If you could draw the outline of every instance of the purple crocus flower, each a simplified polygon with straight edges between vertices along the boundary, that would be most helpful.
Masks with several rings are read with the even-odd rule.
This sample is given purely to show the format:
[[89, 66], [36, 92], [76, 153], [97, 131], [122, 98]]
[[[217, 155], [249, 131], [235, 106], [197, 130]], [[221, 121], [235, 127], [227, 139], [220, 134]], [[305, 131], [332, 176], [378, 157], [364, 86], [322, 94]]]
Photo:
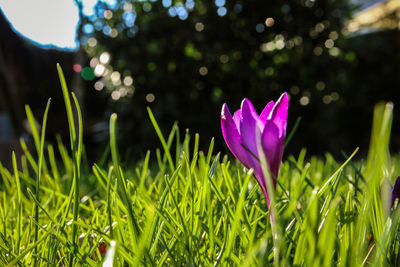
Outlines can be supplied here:
[[[268, 166], [273, 177], [273, 183], [275, 187], [275, 180], [278, 176], [279, 171], [283, 154], [286, 132], [288, 108], [289, 100], [286, 92], [280, 96], [277, 102], [270, 101], [259, 116], [250, 101], [246, 98], [242, 100], [241, 108], [234, 113], [233, 118], [225, 102], [222, 108], [221, 115], [221, 126], [224, 139], [228, 147], [237, 159], [249, 169], [254, 169], [254, 175], [260, 186], [266, 199], [268, 206], [270, 205], [265, 179], [259, 158], [257, 144], [261, 144]], [[257, 141], [257, 137], [262, 139]]]
[[400, 202], [400, 175], [396, 180], [391, 192], [391, 206], [392, 208], [394, 204], [396, 199], [399, 199]]

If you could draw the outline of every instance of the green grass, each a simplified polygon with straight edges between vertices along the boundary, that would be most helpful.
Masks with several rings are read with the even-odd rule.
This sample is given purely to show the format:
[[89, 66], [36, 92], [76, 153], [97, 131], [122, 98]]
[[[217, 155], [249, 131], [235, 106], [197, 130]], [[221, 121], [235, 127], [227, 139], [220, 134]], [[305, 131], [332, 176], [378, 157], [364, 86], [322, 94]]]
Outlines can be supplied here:
[[274, 223], [272, 228], [264, 197], [252, 174], [231, 156], [214, 151], [214, 139], [207, 148], [200, 149], [198, 133], [192, 141], [189, 132], [181, 139], [176, 123], [168, 135], [162, 133], [152, 112], [148, 108], [149, 118], [160, 140], [160, 149], [153, 152], [148, 151], [144, 159], [136, 163], [129, 163], [119, 156], [116, 134], [117, 114], [110, 117], [110, 144], [108, 160], [102, 160], [90, 167], [83, 162], [82, 123], [79, 106], [73, 94], [73, 107], [60, 67], [59, 71], [70, 129], [70, 141], [68, 146], [60, 141], [52, 145], [45, 142], [45, 124], [50, 101], [47, 106], [40, 133], [36, 127], [32, 113], [27, 106], [27, 116], [31, 124], [36, 151], [28, 151], [26, 144], [21, 139], [24, 155], [17, 159], [13, 153], [13, 170], [9, 171], [0, 165], [0, 265], [9, 266], [97, 266], [102, 263], [106, 266], [163, 266], [243, 266], [400, 266], [400, 253], [399, 210], [390, 208], [388, 201], [389, 186], [400, 173], [400, 156], [391, 157], [388, 150], [393, 108], [390, 104], [378, 104], [375, 109], [369, 154], [366, 160], [354, 159], [357, 151], [337, 161], [328, 153], [322, 158], [308, 156], [305, 149], [298, 156], [288, 155], [282, 164], [277, 187], [273, 201]]

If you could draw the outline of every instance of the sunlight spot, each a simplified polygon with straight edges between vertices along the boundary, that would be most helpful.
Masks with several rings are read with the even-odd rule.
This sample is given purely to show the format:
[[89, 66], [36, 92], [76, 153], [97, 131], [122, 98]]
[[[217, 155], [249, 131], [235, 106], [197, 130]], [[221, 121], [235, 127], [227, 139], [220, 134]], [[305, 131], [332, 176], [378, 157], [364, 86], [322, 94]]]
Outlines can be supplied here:
[[74, 64], [73, 66], [73, 70], [76, 72], [81, 72], [82, 70], [82, 66], [79, 64]]
[[123, 81], [123, 82], [125, 86], [129, 86], [133, 84], [133, 78], [130, 76], [126, 76]]
[[328, 48], [328, 49], [333, 47], [334, 45], [334, 41], [331, 39], [327, 39], [325, 42], [325, 47]]
[[93, 80], [95, 78], [95, 74], [93, 69], [90, 67], [86, 67], [82, 69], [81, 73], [81, 77], [85, 80]]
[[103, 75], [105, 71], [105, 69], [104, 65], [100, 64], [98, 64], [95, 68], [94, 72], [97, 77], [99, 77]]
[[239, 3], [237, 3], [234, 5], [234, 9], [235, 13], [240, 13], [243, 9], [243, 5]]
[[297, 86], [295, 85], [290, 88], [290, 92], [294, 95], [296, 95], [300, 92], [300, 88]]
[[200, 22], [197, 22], [195, 25], [195, 30], [199, 32], [203, 31], [204, 29], [204, 24]]
[[166, 8], [170, 6], [171, 6], [172, 2], [172, 0], [162, 0], [162, 5]]
[[104, 88], [104, 83], [100, 81], [97, 81], [94, 85], [95, 90], [100, 91]]
[[195, 2], [192, 0], [187, 0], [185, 4], [186, 8], [190, 10], [194, 10], [193, 9], [195, 6]]
[[200, 75], [204, 76], [208, 74], [208, 70], [207, 67], [203, 66], [201, 67], [200, 67], [199, 71]]
[[146, 95], [146, 101], [150, 103], [152, 103], [155, 99], [155, 95], [151, 93], [150, 93]]
[[285, 39], [283, 35], [282, 34], [278, 34], [275, 36], [275, 40], [284, 40]]
[[117, 37], [118, 33], [118, 31], [114, 28], [113, 28], [110, 33], [110, 35], [109, 33], [110, 37], [114, 38]]
[[272, 17], [268, 17], [265, 21], [265, 25], [268, 27], [272, 27], [274, 25], [275, 21]]
[[229, 56], [225, 54], [224, 54], [222, 55], [221, 55], [219, 59], [221, 63], [225, 64], [225, 63], [229, 62]]
[[324, 82], [322, 81], [318, 81], [316, 84], [316, 88], [321, 91], [321, 90], [325, 89], [326, 86]]
[[224, 7], [219, 7], [217, 11], [217, 14], [222, 17], [223, 16], [225, 16], [227, 12], [227, 9]]
[[329, 38], [333, 40], [337, 40], [338, 38], [338, 33], [336, 31], [332, 31], [331, 33], [330, 31]]
[[321, 55], [323, 51], [322, 47], [318, 46], [314, 48], [313, 51], [316, 56], [320, 56]]
[[97, 68], [96, 67], [99, 63], [99, 61], [97, 57], [93, 57], [90, 61], [89, 65], [93, 68]]
[[299, 101], [300, 103], [300, 105], [305, 106], [309, 104], [310, 100], [311, 99], [307, 96], [302, 96]]
[[121, 96], [119, 91], [113, 91], [111, 95], [112, 99], [116, 101], [120, 99], [120, 95]]
[[133, 87], [129, 87], [127, 90], [127, 94], [128, 96], [132, 96], [134, 93], [135, 88]]
[[121, 85], [121, 80], [119, 79], [117, 80], [112, 80], [112, 84], [115, 86], [117, 86]]
[[280, 50], [284, 48], [285, 46], [285, 44], [283, 40], [278, 40], [275, 45], [278, 50]]
[[266, 77], [267, 76], [272, 76], [273, 75], [275, 71], [273, 67], [267, 67], [265, 70]]
[[333, 92], [331, 95], [332, 101], [336, 101], [339, 100], [339, 94], [337, 92]]
[[118, 91], [120, 92], [121, 97], [125, 97], [126, 96], [128, 91], [127, 90], [125, 87], [121, 87]]
[[256, 25], [256, 31], [259, 33], [263, 32], [265, 30], [265, 26], [262, 24], [260, 23]]
[[221, 7], [225, 5], [225, 0], [215, 0], [215, 4], [217, 7]]
[[332, 56], [339, 56], [340, 52], [340, 49], [336, 47], [332, 47], [334, 48], [329, 49], [329, 54]]
[[125, 25], [128, 27], [133, 27], [135, 23], [136, 17], [136, 13], [133, 11], [129, 11], [131, 12], [124, 12], [122, 16], [124, 20]]
[[109, 62], [110, 58], [110, 54], [108, 52], [104, 52], [100, 55], [99, 59], [102, 64], [107, 64]]
[[94, 37], [90, 37], [88, 40], [88, 45], [91, 47], [95, 47], [97, 45], [97, 41]]
[[326, 96], [323, 96], [322, 100], [324, 104], [328, 104], [331, 103], [332, 99], [333, 98], [329, 95], [324, 95]]
[[142, 7], [143, 9], [143, 11], [148, 12], [150, 12], [152, 8], [152, 7], [150, 3], [144, 3]]
[[274, 42], [271, 41], [271, 42], [266, 43], [265, 47], [265, 51], [271, 51], [275, 50], [276, 46]]
[[120, 80], [121, 75], [118, 71], [114, 71], [111, 75], [111, 79], [113, 82], [116, 81]]
[[88, 23], [86, 23], [83, 27], [83, 32], [87, 34], [92, 34], [94, 31], [94, 26], [92, 24]]
[[125, 3], [123, 6], [124, 11], [132, 11], [133, 7], [131, 3]]
[[112, 18], [113, 14], [111, 10], [105, 10], [104, 13], [104, 18], [108, 20]]
[[318, 32], [322, 32], [325, 28], [324, 24], [322, 23], [317, 23], [315, 27], [315, 30]]

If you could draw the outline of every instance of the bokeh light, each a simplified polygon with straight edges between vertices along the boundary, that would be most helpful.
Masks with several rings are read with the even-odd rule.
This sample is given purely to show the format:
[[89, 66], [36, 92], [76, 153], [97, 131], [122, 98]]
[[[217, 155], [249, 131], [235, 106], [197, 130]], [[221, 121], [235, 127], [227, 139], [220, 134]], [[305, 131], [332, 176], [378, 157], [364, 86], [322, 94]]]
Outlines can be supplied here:
[[105, 66], [101, 64], [99, 64], [95, 67], [94, 72], [94, 74], [98, 77], [102, 76], [104, 74], [105, 70]]
[[265, 25], [268, 27], [272, 27], [274, 25], [275, 21], [272, 17], [268, 17], [265, 21]]
[[207, 67], [203, 66], [201, 67], [200, 67], [199, 71], [200, 75], [204, 76], [208, 74], [208, 70]]
[[224, 17], [227, 13], [227, 9], [224, 7], [222, 6], [217, 9], [217, 14], [222, 17], [223, 15]]
[[316, 46], [313, 50], [313, 51], [316, 56], [320, 56], [323, 52], [323, 51], [322, 47], [318, 46]]
[[104, 13], [104, 18], [108, 20], [112, 18], [113, 14], [114, 13], [110, 10], [105, 10]]
[[326, 84], [322, 81], [318, 81], [316, 84], [316, 89], [320, 91], [324, 90], [326, 86]]
[[290, 88], [290, 93], [294, 95], [295, 95], [299, 94], [300, 90], [301, 89], [297, 86], [295, 85]]
[[79, 64], [74, 64], [73, 66], [73, 70], [76, 72], [81, 72], [82, 70], [82, 66]]
[[133, 84], [133, 80], [131, 76], [125, 76], [123, 81], [124, 85], [129, 86]]
[[197, 22], [195, 25], [195, 27], [196, 31], [200, 32], [204, 30], [204, 24], [200, 22]]
[[325, 44], [325, 47], [328, 48], [328, 49], [333, 47], [334, 45], [334, 41], [331, 39], [327, 39], [324, 44]]
[[97, 68], [96, 67], [99, 63], [99, 61], [97, 57], [93, 57], [90, 61], [89, 65], [93, 68]]
[[162, 0], [162, 5], [166, 8], [170, 7], [172, 3], [172, 0]]
[[110, 58], [110, 54], [108, 52], [105, 52], [101, 53], [101, 54], [99, 58], [100, 63], [105, 64], [107, 64], [109, 62]]
[[90, 67], [84, 67], [81, 72], [81, 75], [84, 80], [93, 80], [95, 78], [95, 74], [92, 68]]
[[119, 91], [113, 91], [111, 94], [112, 99], [115, 101], [116, 101], [120, 99], [121, 95]]
[[97, 41], [94, 37], [90, 37], [88, 40], [88, 45], [91, 47], [95, 47], [97, 45]]
[[148, 93], [146, 96], [146, 101], [150, 103], [154, 102], [155, 98], [155, 95], [151, 93]]
[[103, 90], [104, 86], [104, 83], [102, 81], [98, 81], [94, 84], [94, 88], [98, 91], [99, 91]]
[[265, 30], [265, 26], [262, 24], [260, 23], [256, 25], [256, 31], [259, 33], [263, 32]]
[[309, 104], [310, 100], [311, 99], [307, 96], [302, 96], [299, 100], [300, 105], [305, 106]]

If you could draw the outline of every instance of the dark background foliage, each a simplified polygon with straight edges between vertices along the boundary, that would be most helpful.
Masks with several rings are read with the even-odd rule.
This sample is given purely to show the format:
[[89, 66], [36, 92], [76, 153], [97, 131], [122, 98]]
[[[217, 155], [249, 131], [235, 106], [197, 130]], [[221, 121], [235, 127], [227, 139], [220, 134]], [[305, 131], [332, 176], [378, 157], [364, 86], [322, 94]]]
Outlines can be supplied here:
[[[178, 121], [182, 135], [188, 127], [192, 133], [199, 132], [201, 137], [201, 148], [206, 149], [211, 137], [215, 137], [217, 148], [226, 150], [220, 130], [219, 117], [221, 106], [226, 101], [232, 113], [239, 108], [241, 100], [247, 96], [260, 112], [268, 101], [275, 100], [286, 90], [290, 95], [289, 131], [298, 118], [302, 119], [295, 135], [287, 149], [287, 153], [296, 153], [305, 146], [311, 154], [322, 154], [328, 151], [341, 158], [341, 151], [349, 153], [358, 146], [365, 153], [368, 147], [373, 105], [381, 100], [398, 102], [398, 93], [400, 78], [400, 38], [399, 29], [349, 33], [346, 25], [352, 18], [355, 8], [346, 0], [324, 1], [298, 0], [282, 1], [190, 1], [120, 1], [112, 6], [98, 2], [95, 15], [86, 18], [81, 12], [81, 25], [78, 35], [82, 48], [71, 56], [67, 56], [64, 66], [71, 89], [77, 90], [83, 104], [88, 151], [103, 150], [107, 142], [107, 128], [109, 115], [113, 112], [118, 112], [119, 137], [122, 149], [131, 151], [135, 155], [142, 155], [148, 149], [161, 146], [147, 115], [146, 106], [151, 107], [164, 133], [168, 133], [174, 121]], [[27, 102], [37, 111], [44, 107], [45, 100], [42, 95], [50, 96], [56, 93], [58, 84], [44, 88], [40, 87], [40, 94], [31, 94]], [[400, 144], [399, 108], [395, 106], [392, 146], [393, 151], [398, 151]], [[80, 81], [71, 72], [72, 64], [80, 64], [85, 70], [76, 74]], [[110, 58], [101, 63], [102, 55]], [[31, 88], [29, 92], [34, 92], [38, 88]], [[56, 106], [63, 107], [61, 101]], [[93, 70], [97, 77], [93, 79]], [[56, 126], [55, 131], [62, 128]]]
[[[176, 119], [183, 131], [187, 127], [193, 132], [199, 132], [205, 144], [214, 135], [220, 148], [223, 143], [219, 128], [219, 114], [222, 103], [227, 102], [232, 113], [238, 108], [243, 97], [249, 98], [260, 112], [269, 100], [277, 98], [284, 91], [288, 91], [291, 97], [289, 119], [289, 130], [300, 115], [302, 120], [294, 139], [288, 150], [295, 153], [302, 147], [307, 147], [311, 153], [322, 153], [328, 151], [338, 155], [342, 150], [348, 152], [358, 146], [365, 151], [368, 143], [373, 105], [379, 100], [395, 100], [399, 79], [399, 34], [397, 30], [354, 35], [346, 33], [345, 24], [350, 18], [354, 8], [345, 1], [291, 1], [198, 1], [174, 2], [168, 6], [168, 1], [144, 2], [131, 2], [132, 6], [123, 1], [112, 7], [102, 4], [98, 4], [97, 15], [88, 19], [97, 30], [88, 35], [99, 41], [95, 47], [87, 45], [88, 37], [81, 39], [89, 57], [97, 57], [106, 50], [112, 57], [108, 66], [121, 73], [127, 73], [133, 77], [135, 90], [132, 97], [122, 97], [117, 101], [109, 100], [110, 108], [120, 114], [121, 135], [124, 143], [142, 149], [158, 142], [153, 142], [155, 135], [147, 117], [145, 106], [151, 106], [165, 133]], [[100, 80], [107, 85], [109, 94], [118, 88], [106, 76]], [[135, 24], [128, 27], [125, 18], [130, 11], [136, 16]], [[394, 143], [395, 150], [399, 147], [398, 137], [399, 129], [395, 122]], [[103, 29], [108, 26], [119, 31], [117, 36], [111, 36]], [[149, 93], [155, 96], [154, 102], [145, 101]], [[226, 16], [218, 15], [219, 8], [226, 8]], [[104, 17], [108, 9], [112, 11], [112, 18]], [[273, 18], [273, 25], [267, 25], [266, 18]]]

